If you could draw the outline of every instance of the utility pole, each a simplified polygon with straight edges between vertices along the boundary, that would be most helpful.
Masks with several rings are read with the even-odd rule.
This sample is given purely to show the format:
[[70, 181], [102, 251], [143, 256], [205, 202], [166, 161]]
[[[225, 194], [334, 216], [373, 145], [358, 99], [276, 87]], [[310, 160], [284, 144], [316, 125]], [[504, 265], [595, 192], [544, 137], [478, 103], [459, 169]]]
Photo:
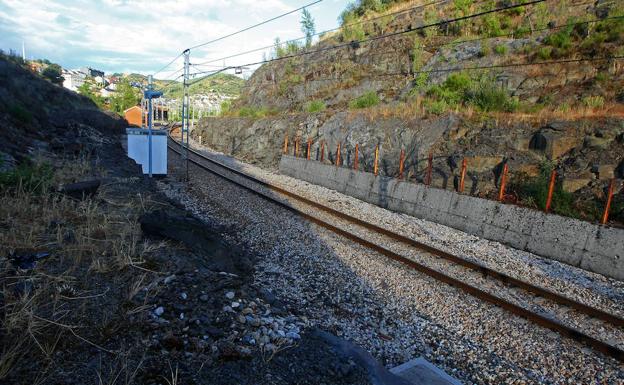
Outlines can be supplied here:
[[[148, 169], [150, 179], [152, 176], [152, 130], [153, 116], [152, 103], [152, 99], [150, 96], [148, 99], [149, 106], [148, 125], [148, 152], [149, 150], [148, 159], [149, 164]], [[148, 75], [148, 91], [153, 91], [153, 79], [152, 75]]]
[[[183, 92], [182, 121], [182, 143], [185, 150], [183, 158], [186, 163], [186, 179], [189, 180], [188, 165], [189, 139], [189, 84], [188, 86], [189, 79], [190, 55], [190, 51], [191, 50], [187, 49], [183, 52], [184, 56], [184, 75], [183, 86], [184, 94]], [[186, 144], [185, 141], [185, 134], [186, 136]]]

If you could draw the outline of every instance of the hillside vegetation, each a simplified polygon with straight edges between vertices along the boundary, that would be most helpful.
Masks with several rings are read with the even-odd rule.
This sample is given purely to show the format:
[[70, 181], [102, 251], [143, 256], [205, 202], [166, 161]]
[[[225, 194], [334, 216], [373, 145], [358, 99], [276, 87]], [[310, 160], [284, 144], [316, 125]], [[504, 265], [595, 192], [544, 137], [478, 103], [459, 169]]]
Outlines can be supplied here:
[[[527, 1], [483, 1], [461, 0], [431, 4], [420, 1], [386, 1], [362, 0], [349, 5], [341, 15], [342, 29], [321, 36], [319, 41], [307, 49], [303, 44], [288, 43], [275, 47], [274, 60], [258, 69], [247, 83], [241, 95], [219, 119], [206, 119], [195, 135], [220, 150], [273, 168], [278, 162], [285, 135], [305, 141], [310, 137], [315, 154], [325, 142], [326, 161], [334, 161], [332, 154], [340, 141], [345, 165], [352, 165], [355, 145], [360, 144], [360, 169], [372, 171], [372, 154], [376, 145], [381, 145], [381, 174], [397, 176], [400, 151], [405, 149], [408, 180], [422, 183], [429, 151], [434, 156], [434, 186], [455, 189], [462, 158], [468, 159], [467, 192], [480, 196], [495, 196], [502, 163], [508, 163], [514, 183], [509, 194], [521, 203], [536, 208], [543, 207], [541, 187], [550, 170], [557, 170], [559, 202], [554, 212], [594, 220], [598, 218], [604, 203], [606, 185], [612, 177], [624, 178], [624, 93], [621, 86], [624, 82], [624, 6], [623, 2], [560, 0], [524, 5]], [[616, 203], [613, 218], [622, 218], [622, 203]], [[295, 56], [306, 49], [307, 55]]]
[[[217, 93], [226, 96], [236, 96], [240, 95], [242, 88], [244, 84], [244, 80], [234, 75], [228, 74], [217, 74], [212, 76], [200, 78], [192, 79], [189, 88], [189, 93], [194, 94], [200, 94]], [[169, 87], [165, 90], [165, 96], [169, 98], [180, 99], [183, 95], [183, 87], [181, 82], [177, 84]]]

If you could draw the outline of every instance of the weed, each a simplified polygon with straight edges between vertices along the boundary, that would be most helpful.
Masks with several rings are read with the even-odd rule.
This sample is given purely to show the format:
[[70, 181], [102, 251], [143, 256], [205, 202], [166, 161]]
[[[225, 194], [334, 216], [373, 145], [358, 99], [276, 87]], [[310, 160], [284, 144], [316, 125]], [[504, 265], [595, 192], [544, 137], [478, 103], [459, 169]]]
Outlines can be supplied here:
[[424, 64], [424, 59], [423, 55], [424, 51], [423, 46], [421, 40], [418, 36], [415, 36], [412, 51], [412, 68], [413, 72], [417, 72], [421, 70], [421, 69]]
[[483, 42], [481, 45], [479, 52], [479, 56], [482, 57], [486, 57], [490, 55], [492, 51], [490, 44]]
[[18, 190], [31, 193], [42, 193], [49, 189], [52, 179], [53, 172], [52, 168], [49, 164], [45, 163], [38, 164], [34, 162], [21, 163], [19, 166], [12, 170], [0, 173], [0, 192], [10, 191], [14, 191]]
[[598, 96], [588, 96], [583, 98], [582, 101], [583, 105], [589, 108], [594, 109], [598, 109], [603, 107], [605, 102], [604, 98], [602, 96], [596, 95]]
[[305, 104], [305, 111], [309, 113], [313, 113], [322, 111], [326, 109], [326, 106], [323, 100], [314, 100]]
[[552, 51], [553, 51], [552, 47], [542, 47], [538, 50], [537, 55], [541, 60], [550, 60], [552, 56]]
[[353, 100], [349, 104], [350, 109], [358, 109], [371, 107], [377, 105], [380, 101], [379, 97], [375, 91], [370, 91]]
[[488, 14], [483, 20], [483, 23], [481, 27], [482, 31], [481, 32], [485, 35], [489, 37], [495, 37], [499, 36], [503, 34], [503, 30], [501, 26], [501, 22], [500, 18], [492, 14]]
[[238, 116], [241, 117], [256, 119], [264, 118], [271, 115], [275, 115], [275, 112], [265, 107], [246, 106], [242, 107], [238, 110]]
[[[540, 165], [540, 172], [538, 176], [529, 178], [526, 174], [514, 175], [509, 188], [517, 193], [522, 203], [541, 209], [545, 209], [549, 186], [550, 174], [554, 167], [552, 163], [548, 161], [543, 161]], [[560, 215], [576, 218], [580, 218], [581, 214], [575, 206], [573, 194], [563, 190], [561, 183], [557, 183], [553, 192], [551, 207], [553, 212]]]
[[501, 45], [497, 45], [494, 50], [498, 55], [506, 55], [508, 52], [508, 46], [504, 44], [499, 44]]
[[439, 115], [443, 114], [445, 112], [449, 109], [449, 106], [445, 100], [434, 100], [428, 99], [424, 102], [424, 106], [425, 110], [428, 114]]

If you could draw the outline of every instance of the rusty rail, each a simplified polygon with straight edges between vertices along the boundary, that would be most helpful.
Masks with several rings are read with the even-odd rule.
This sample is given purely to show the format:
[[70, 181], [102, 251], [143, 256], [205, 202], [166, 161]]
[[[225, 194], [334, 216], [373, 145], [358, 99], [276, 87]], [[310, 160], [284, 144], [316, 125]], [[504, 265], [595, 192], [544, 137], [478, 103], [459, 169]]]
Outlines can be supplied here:
[[[624, 350], [588, 335], [577, 329], [564, 324], [552, 318], [531, 311], [462, 281], [419, 263], [324, 221], [260, 191], [254, 189], [232, 178], [218, 172], [195, 160], [188, 160], [196, 166], [227, 180], [257, 195], [353, 241], [409, 266], [414, 269], [464, 291], [478, 298], [491, 303], [542, 326], [558, 332], [575, 340], [586, 344], [597, 350], [624, 363]], [[510, 286], [516, 286], [557, 303], [574, 309], [582, 313], [620, 327], [624, 327], [624, 319], [617, 316], [573, 300], [546, 289], [507, 275], [492, 269], [380, 227], [331, 208], [254, 177], [215, 160], [209, 158], [189, 148], [190, 153], [206, 161], [271, 190], [298, 200], [306, 204], [320, 209], [330, 214], [376, 232], [434, 255], [448, 260], [481, 273], [485, 276], [491, 276]], [[180, 146], [178, 142], [170, 137], [171, 141]], [[179, 154], [173, 147], [169, 146], [171, 150]]]

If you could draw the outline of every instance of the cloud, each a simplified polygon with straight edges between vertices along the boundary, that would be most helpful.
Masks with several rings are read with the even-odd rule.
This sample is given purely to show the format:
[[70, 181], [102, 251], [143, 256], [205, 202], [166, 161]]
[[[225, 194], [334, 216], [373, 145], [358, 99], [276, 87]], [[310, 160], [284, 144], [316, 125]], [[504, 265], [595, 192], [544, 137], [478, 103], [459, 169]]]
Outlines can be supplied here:
[[[146, 73], [158, 69], [186, 47], [214, 39], [299, 7], [310, 0], [153, 0], [3, 0], [0, 4], [0, 49], [21, 48], [21, 42], [25, 41], [28, 56], [44, 57], [70, 68], [89, 65], [109, 71], [129, 70]], [[192, 54], [196, 60], [226, 56], [236, 52], [268, 44], [277, 36], [287, 39], [299, 35], [299, 15], [291, 15], [271, 24], [216, 44], [195, 50]], [[260, 58], [262, 54], [257, 54], [254, 59]]]

